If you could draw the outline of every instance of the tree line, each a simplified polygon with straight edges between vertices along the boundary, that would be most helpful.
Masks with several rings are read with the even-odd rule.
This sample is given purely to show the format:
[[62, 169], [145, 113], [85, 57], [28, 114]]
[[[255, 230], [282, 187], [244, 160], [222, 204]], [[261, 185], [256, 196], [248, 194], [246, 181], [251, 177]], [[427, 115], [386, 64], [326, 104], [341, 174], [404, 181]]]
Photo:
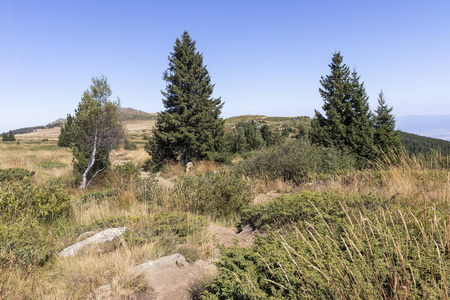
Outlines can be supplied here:
[[[354, 153], [362, 162], [375, 158], [378, 149], [386, 151], [390, 148], [398, 148], [400, 144], [398, 133], [395, 129], [395, 120], [382, 92], [379, 93], [378, 104], [375, 114], [370, 111], [367, 94], [356, 70], [350, 71], [349, 67], [344, 64], [342, 55], [338, 52], [334, 54], [330, 66], [331, 74], [321, 78], [319, 91], [324, 101], [323, 107], [324, 115], [316, 111], [309, 132], [306, 128], [273, 130], [265, 123], [254, 121], [238, 123], [232, 131], [224, 133], [224, 121], [220, 116], [224, 104], [221, 99], [212, 97], [214, 88], [208, 71], [203, 62], [203, 56], [196, 48], [196, 41], [192, 40], [188, 32], [184, 32], [176, 41], [173, 50], [170, 54], [168, 68], [162, 75], [167, 87], [162, 92], [165, 110], [158, 114], [154, 128], [145, 148], [151, 157], [156, 168], [172, 160], [185, 164], [191, 161], [206, 160], [227, 161], [233, 153], [240, 153], [278, 144], [287, 138], [309, 138], [313, 143]], [[112, 93], [106, 77], [92, 78], [92, 84], [89, 90], [85, 91], [74, 116], [68, 115], [66, 124], [61, 128], [58, 145], [72, 147], [74, 158], [74, 171], [77, 175], [82, 189], [100, 172], [108, 168], [110, 150], [124, 139], [124, 131], [119, 118], [120, 103], [109, 100]]]

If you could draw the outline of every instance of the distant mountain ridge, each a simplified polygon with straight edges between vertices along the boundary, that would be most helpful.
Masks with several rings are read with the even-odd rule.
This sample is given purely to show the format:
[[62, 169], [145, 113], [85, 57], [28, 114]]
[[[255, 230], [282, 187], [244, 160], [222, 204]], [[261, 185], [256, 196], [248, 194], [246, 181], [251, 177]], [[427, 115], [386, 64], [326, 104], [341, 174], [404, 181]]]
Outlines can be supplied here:
[[[120, 108], [119, 111], [121, 116], [119, 117], [122, 121], [145, 120], [156, 120], [157, 113], [149, 113], [132, 108]], [[39, 129], [47, 129], [56, 127], [60, 127], [66, 123], [66, 118], [60, 118], [56, 120], [45, 125], [36, 126], [30, 127], [26, 127], [12, 130], [13, 134], [23, 134], [32, 132]]]
[[[450, 154], [450, 115], [443, 115], [439, 116], [416, 116], [396, 117], [397, 127], [401, 130], [400, 135], [403, 144], [410, 153], [425, 153], [433, 150], [440, 149], [443, 154]], [[291, 126], [301, 124], [309, 126], [311, 118], [305, 116], [293, 117], [269, 117], [262, 115], [242, 115], [225, 119], [225, 130], [230, 131], [239, 122], [244, 121], [259, 120], [276, 127]], [[128, 121], [155, 121], [157, 117], [157, 113], [149, 113], [132, 108], [120, 108], [121, 120], [125, 122]], [[46, 125], [22, 128], [11, 131], [15, 134], [20, 134], [29, 133], [39, 129], [46, 129], [59, 127], [66, 122], [66, 118], [60, 118]]]

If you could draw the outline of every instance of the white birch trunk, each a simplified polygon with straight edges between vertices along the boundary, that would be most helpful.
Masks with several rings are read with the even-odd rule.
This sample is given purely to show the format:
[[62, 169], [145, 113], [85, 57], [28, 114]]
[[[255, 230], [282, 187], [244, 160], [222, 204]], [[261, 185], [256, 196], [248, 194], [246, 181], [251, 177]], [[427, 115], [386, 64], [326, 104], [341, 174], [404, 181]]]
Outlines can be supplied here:
[[82, 179], [79, 188], [82, 189], [86, 188], [87, 182], [87, 176], [89, 172], [92, 168], [95, 162], [95, 158], [97, 147], [98, 133], [96, 127], [95, 133], [93, 149], [92, 150], [90, 159], [87, 167], [82, 176]]

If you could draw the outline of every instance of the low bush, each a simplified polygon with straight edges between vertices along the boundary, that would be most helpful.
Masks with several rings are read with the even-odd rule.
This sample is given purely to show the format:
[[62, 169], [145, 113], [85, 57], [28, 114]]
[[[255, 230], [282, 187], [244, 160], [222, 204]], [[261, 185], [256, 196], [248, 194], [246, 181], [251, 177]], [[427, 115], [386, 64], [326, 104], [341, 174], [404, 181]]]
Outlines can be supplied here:
[[63, 168], [67, 166], [66, 164], [58, 162], [48, 161], [46, 162], [42, 162], [44, 163], [39, 164], [40, 167], [45, 169], [54, 168]]
[[132, 142], [127, 139], [125, 139], [124, 142], [124, 149], [127, 150], [136, 150], [137, 148], [137, 146], [135, 142]]
[[365, 195], [361, 196], [351, 195], [343, 195], [338, 193], [330, 192], [317, 193], [313, 192], [303, 192], [297, 194], [283, 195], [275, 199], [264, 205], [252, 205], [242, 210], [241, 219], [241, 225], [244, 226], [248, 224], [255, 228], [268, 227], [279, 228], [286, 224], [293, 222], [298, 223], [308, 222], [313, 223], [318, 223], [321, 219], [335, 227], [342, 224], [345, 220], [348, 214], [353, 214], [360, 210], [366, 210], [375, 211], [386, 206], [387, 201], [372, 195]]
[[108, 190], [103, 190], [83, 193], [80, 198], [80, 202], [85, 203], [93, 201], [98, 203], [108, 198], [112, 197], [116, 195], [116, 193], [114, 189], [106, 189]]
[[[290, 219], [291, 223], [282, 225], [277, 231], [271, 231], [264, 237], [257, 237], [254, 245], [247, 248], [236, 246], [227, 249], [221, 248], [221, 259], [218, 265], [219, 275], [203, 294], [203, 299], [435, 299], [446, 298], [450, 296], [449, 284], [450, 254], [448, 250], [450, 243], [450, 236], [447, 225], [448, 220], [442, 216], [445, 211], [431, 210], [421, 217], [410, 211], [374, 197], [362, 198], [352, 197], [342, 197], [333, 202], [329, 194], [315, 194], [307, 193], [297, 197], [303, 204], [293, 204], [294, 198], [282, 200], [276, 203], [282, 207], [277, 210], [274, 203], [254, 215], [259, 223], [274, 224], [278, 216]], [[341, 209], [335, 210], [335, 202], [340, 203]], [[288, 210], [293, 207], [297, 209], [294, 214]]]
[[0, 209], [2, 213], [0, 218], [7, 221], [13, 221], [24, 218], [35, 219], [45, 222], [50, 222], [58, 218], [69, 215], [71, 207], [70, 199], [66, 192], [59, 186], [45, 186], [43, 187], [37, 186], [26, 180], [19, 182], [14, 182], [0, 186]]
[[9, 265], [38, 266], [42, 266], [53, 256], [56, 251], [54, 244], [51, 238], [48, 238], [53, 235], [49, 233], [49, 229], [44, 227], [37, 220], [29, 219], [22, 219], [15, 222], [0, 222], [0, 266], [3, 267]]
[[174, 188], [170, 191], [176, 202], [175, 206], [183, 210], [203, 214], [207, 213], [214, 217], [225, 217], [238, 212], [249, 204], [252, 199], [253, 193], [253, 189], [251, 183], [235, 172], [227, 171], [221, 171], [215, 172], [209, 171], [204, 174], [192, 176], [185, 176], [180, 182], [176, 183]]
[[251, 153], [248, 158], [236, 166], [236, 169], [244, 174], [259, 177], [266, 176], [270, 179], [282, 178], [284, 180], [300, 183], [306, 180], [316, 178], [317, 176], [328, 177], [338, 174], [342, 174], [354, 168], [356, 162], [355, 158], [336, 149], [332, 148], [327, 148], [311, 144], [308, 140], [290, 140], [278, 145], [273, 146]]
[[11, 181], [18, 180], [22, 180], [26, 178], [32, 177], [35, 173], [34, 171], [29, 171], [25, 169], [21, 168], [10, 168], [8, 169], [0, 169], [0, 182]]
[[138, 179], [140, 176], [140, 167], [136, 164], [130, 161], [129, 161], [117, 166], [114, 170], [116, 174], [115, 175], [123, 179]]

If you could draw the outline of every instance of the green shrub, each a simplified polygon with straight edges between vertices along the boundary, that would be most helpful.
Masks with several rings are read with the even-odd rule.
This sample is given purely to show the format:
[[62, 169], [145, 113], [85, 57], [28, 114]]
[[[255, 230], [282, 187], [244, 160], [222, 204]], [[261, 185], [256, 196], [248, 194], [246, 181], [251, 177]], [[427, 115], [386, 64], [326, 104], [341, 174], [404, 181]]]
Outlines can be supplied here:
[[213, 172], [209, 171], [204, 174], [193, 176], [186, 176], [179, 182], [175, 186], [171, 191], [174, 198], [178, 201], [175, 205], [184, 210], [202, 214], [207, 213], [217, 217], [227, 216], [238, 212], [249, 204], [252, 199], [253, 193], [251, 184], [240, 175], [234, 172], [226, 171]]
[[21, 182], [14, 182], [0, 186], [0, 210], [2, 213], [0, 218], [4, 220], [11, 221], [24, 218], [33, 219], [35, 218], [40, 221], [49, 222], [60, 217], [67, 216], [70, 212], [71, 207], [70, 203], [70, 199], [66, 192], [59, 186], [53, 186], [43, 187], [37, 186], [25, 180]]
[[33, 171], [29, 171], [25, 169], [21, 168], [11, 168], [7, 169], [0, 169], [0, 182], [11, 181], [18, 180], [22, 180], [26, 178], [28, 178], [34, 175], [36, 173]]
[[116, 193], [114, 189], [109, 189], [101, 191], [86, 192], [82, 194], [80, 198], [80, 202], [84, 203], [93, 201], [98, 203], [108, 198], [112, 197], [116, 195]]
[[23, 219], [8, 223], [4, 222], [0, 222], [0, 266], [4, 267], [6, 265], [21, 265], [28, 266], [32, 265], [37, 266], [42, 266], [53, 256], [56, 251], [55, 247], [52, 241], [55, 237], [51, 233], [48, 228], [43, 227], [37, 220], [29, 219]]
[[130, 161], [128, 161], [123, 164], [117, 166], [114, 170], [119, 177], [125, 179], [138, 179], [140, 176], [140, 167], [136, 164]]
[[241, 219], [241, 225], [243, 226], [248, 224], [255, 228], [266, 226], [278, 228], [288, 223], [295, 222], [305, 222], [316, 223], [322, 220], [322, 219], [336, 227], [341, 225], [347, 217], [343, 207], [351, 213], [354, 213], [363, 209], [373, 211], [385, 207], [386, 201], [375, 196], [369, 195], [358, 196], [354, 195], [346, 195], [330, 192], [317, 193], [315, 192], [303, 192], [297, 194], [283, 195], [264, 205], [252, 205], [242, 210]]
[[38, 165], [42, 168], [48, 169], [49, 168], [63, 168], [67, 166], [66, 164], [58, 162], [48, 161], [40, 164]]
[[127, 150], [136, 150], [137, 148], [137, 147], [136, 143], [132, 142], [127, 139], [125, 139], [124, 142], [124, 149]]
[[289, 140], [284, 143], [270, 147], [251, 153], [250, 157], [240, 163], [236, 168], [241, 172], [247, 175], [264, 177], [266, 176], [270, 179], [280, 178], [298, 183], [302, 181], [317, 177], [317, 175], [328, 177], [336, 174], [340, 174], [354, 168], [355, 164], [355, 159], [351, 156], [341, 152], [333, 148], [327, 148], [311, 144], [306, 140]]
[[[430, 209], [421, 217], [405, 209], [375, 197], [360, 198], [352, 196], [335, 198], [332, 194], [304, 193], [269, 205], [264, 209], [253, 215], [260, 223], [275, 224], [278, 217], [292, 220], [289, 224], [284, 224], [276, 232], [271, 231], [264, 237], [257, 237], [254, 245], [247, 248], [236, 246], [226, 249], [222, 248], [218, 276], [213, 283], [203, 294], [203, 299], [433, 299], [448, 298], [450, 294], [448, 288], [450, 281], [448, 274], [450, 267], [450, 254], [448, 250], [450, 241], [445, 214], [446, 210]], [[289, 208], [294, 208], [297, 212], [291, 213]], [[275, 203], [282, 208], [277, 209]], [[339, 203], [340, 209], [334, 203]]]

